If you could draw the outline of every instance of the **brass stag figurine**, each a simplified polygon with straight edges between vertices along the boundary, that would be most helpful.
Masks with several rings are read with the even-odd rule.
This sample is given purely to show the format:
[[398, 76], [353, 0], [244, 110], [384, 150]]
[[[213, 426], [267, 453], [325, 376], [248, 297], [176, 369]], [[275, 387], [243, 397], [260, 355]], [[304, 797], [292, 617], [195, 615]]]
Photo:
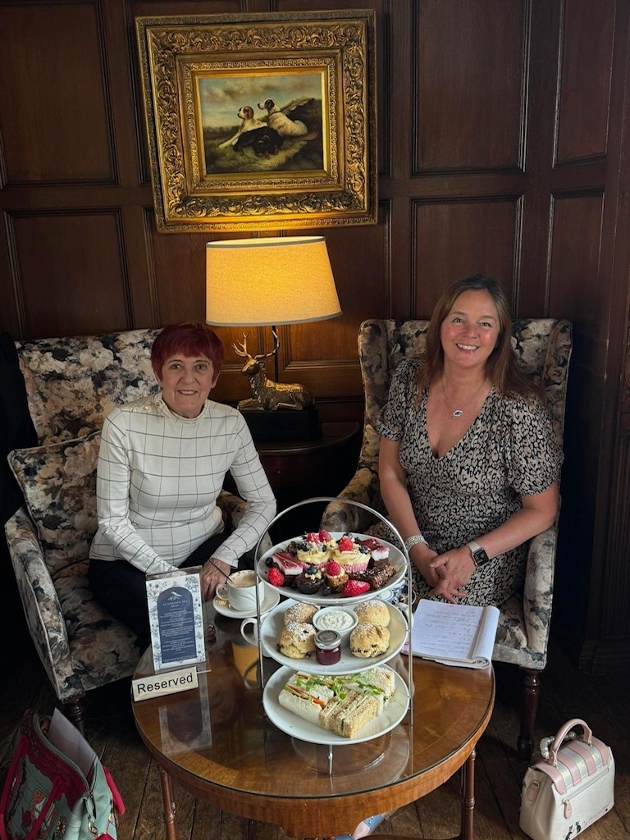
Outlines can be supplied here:
[[252, 397], [238, 402], [238, 409], [247, 411], [256, 410], [265, 411], [282, 409], [301, 410], [311, 405], [313, 401], [311, 396], [302, 385], [295, 383], [278, 383], [268, 378], [265, 371], [265, 359], [276, 354], [280, 345], [277, 333], [273, 329], [274, 343], [274, 349], [266, 354], [260, 354], [253, 357], [246, 351], [247, 334], [243, 338], [243, 342], [232, 344], [236, 354], [247, 359], [241, 373], [249, 378]]

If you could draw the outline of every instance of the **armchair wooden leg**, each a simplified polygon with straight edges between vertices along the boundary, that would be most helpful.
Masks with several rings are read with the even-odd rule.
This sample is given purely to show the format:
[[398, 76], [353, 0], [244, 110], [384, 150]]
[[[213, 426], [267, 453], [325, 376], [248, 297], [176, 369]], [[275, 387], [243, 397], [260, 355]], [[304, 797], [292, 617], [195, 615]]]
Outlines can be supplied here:
[[522, 681], [523, 691], [521, 725], [517, 746], [518, 758], [529, 761], [533, 751], [533, 742], [534, 728], [540, 690], [540, 672], [532, 669], [522, 668], [523, 676]]
[[86, 736], [86, 718], [85, 697], [81, 696], [73, 701], [63, 704], [63, 712], [68, 718], [77, 728], [84, 737]]

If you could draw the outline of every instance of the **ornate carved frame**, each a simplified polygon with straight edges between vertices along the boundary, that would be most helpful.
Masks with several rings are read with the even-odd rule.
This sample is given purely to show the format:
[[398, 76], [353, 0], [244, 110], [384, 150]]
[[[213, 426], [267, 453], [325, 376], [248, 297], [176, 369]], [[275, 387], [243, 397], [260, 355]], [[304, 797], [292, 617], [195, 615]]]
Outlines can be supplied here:
[[[179, 17], [141, 17], [136, 19], [144, 104], [158, 230], [168, 232], [200, 232], [322, 227], [376, 223], [377, 211], [375, 55], [375, 13], [369, 9], [346, 11]], [[322, 96], [321, 135], [323, 166], [311, 169], [284, 170], [258, 164], [250, 149], [239, 160], [252, 160], [251, 172], [207, 172], [199, 83], [235, 77], [247, 81], [276, 74], [286, 76], [303, 73], [320, 74]]]

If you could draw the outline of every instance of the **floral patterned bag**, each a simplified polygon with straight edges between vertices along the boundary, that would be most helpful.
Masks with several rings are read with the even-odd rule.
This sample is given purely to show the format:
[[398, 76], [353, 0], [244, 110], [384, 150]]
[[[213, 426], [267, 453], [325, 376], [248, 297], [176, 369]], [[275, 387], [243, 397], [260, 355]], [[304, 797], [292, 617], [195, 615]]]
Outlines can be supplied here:
[[[0, 840], [50, 840], [62, 836], [67, 840], [116, 840], [117, 834], [114, 812], [124, 813], [124, 804], [107, 770], [96, 757], [88, 779], [77, 765], [52, 744], [46, 735], [51, 719], [28, 710], [23, 717], [17, 736], [17, 741], [0, 801]], [[82, 739], [81, 735], [76, 731], [75, 738]]]

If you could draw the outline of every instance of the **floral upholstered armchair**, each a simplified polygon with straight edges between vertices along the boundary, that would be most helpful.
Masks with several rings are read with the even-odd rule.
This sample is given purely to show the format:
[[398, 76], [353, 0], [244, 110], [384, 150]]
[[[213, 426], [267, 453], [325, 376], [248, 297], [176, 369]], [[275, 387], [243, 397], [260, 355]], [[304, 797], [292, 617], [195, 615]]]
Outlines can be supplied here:
[[[95, 601], [87, 582], [88, 550], [97, 528], [96, 499], [96, 468], [103, 420], [114, 405], [147, 396], [158, 390], [150, 365], [150, 349], [158, 330], [136, 330], [97, 336], [45, 339], [16, 343], [20, 367], [25, 381], [29, 410], [38, 434], [39, 446], [9, 452], [8, 462], [23, 492], [25, 503], [6, 523], [7, 542], [30, 634], [59, 701], [79, 728], [83, 728], [83, 699], [86, 692], [132, 674], [142, 651], [136, 646], [135, 635]], [[235, 526], [244, 511], [244, 502], [229, 493], [222, 493], [219, 499], [226, 523]]]
[[[494, 660], [515, 664], [523, 668], [523, 709], [518, 746], [519, 756], [529, 759], [533, 746], [533, 732], [540, 685], [540, 674], [546, 664], [552, 604], [555, 556], [558, 527], [554, 526], [530, 540], [523, 596], [514, 596], [502, 605], [493, 656]], [[386, 511], [380, 493], [378, 474], [379, 435], [376, 430], [377, 419], [387, 400], [393, 371], [403, 357], [423, 355], [428, 321], [367, 320], [361, 325], [359, 335], [359, 356], [365, 392], [364, 434], [357, 471], [339, 497], [362, 503], [384, 515]], [[558, 440], [562, 443], [568, 370], [572, 347], [572, 325], [567, 320], [534, 319], [513, 321], [513, 345], [521, 365], [543, 388]], [[364, 533], [375, 524], [375, 518], [363, 508], [337, 501], [329, 504], [323, 514], [322, 527], [332, 531], [355, 531]]]

